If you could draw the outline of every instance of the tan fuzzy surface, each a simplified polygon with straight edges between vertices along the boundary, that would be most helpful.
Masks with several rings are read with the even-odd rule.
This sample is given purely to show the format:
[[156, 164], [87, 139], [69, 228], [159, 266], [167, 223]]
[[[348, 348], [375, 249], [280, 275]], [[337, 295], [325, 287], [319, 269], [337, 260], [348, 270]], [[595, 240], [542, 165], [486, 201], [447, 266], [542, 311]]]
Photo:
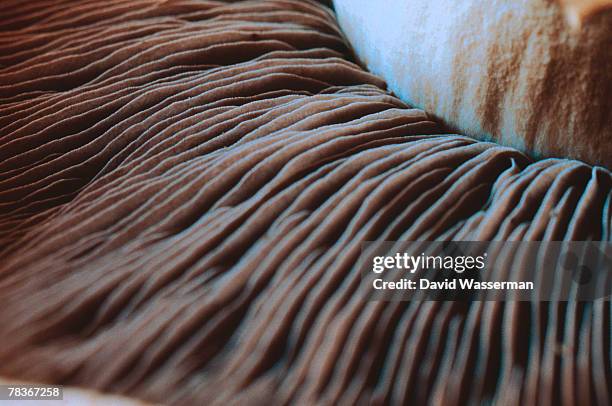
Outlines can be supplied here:
[[394, 0], [386, 1], [384, 7], [370, 0], [335, 0], [340, 24], [358, 55], [369, 69], [386, 80], [393, 91], [405, 101], [434, 115], [453, 128], [476, 138], [495, 141], [521, 150], [535, 157], [573, 158], [610, 168], [612, 164], [612, 11], [607, 2], [534, 0], [475, 0], [451, 2], [442, 0], [426, 1]]

